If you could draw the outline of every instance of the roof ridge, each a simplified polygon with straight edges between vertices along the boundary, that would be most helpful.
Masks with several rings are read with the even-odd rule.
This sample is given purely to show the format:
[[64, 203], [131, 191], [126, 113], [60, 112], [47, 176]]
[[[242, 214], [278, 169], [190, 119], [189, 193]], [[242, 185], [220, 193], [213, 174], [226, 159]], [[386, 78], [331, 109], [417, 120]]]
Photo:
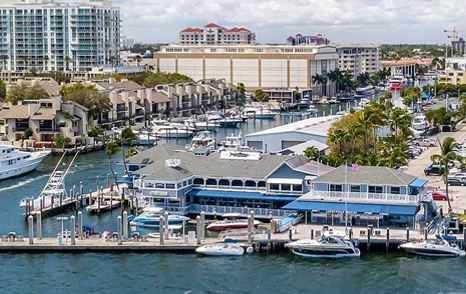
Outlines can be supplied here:
[[401, 182], [406, 183], [405, 180], [401, 179], [401, 177], [395, 173], [395, 170], [391, 168], [387, 167], [384, 168], [388, 169], [395, 177], [397, 177]]

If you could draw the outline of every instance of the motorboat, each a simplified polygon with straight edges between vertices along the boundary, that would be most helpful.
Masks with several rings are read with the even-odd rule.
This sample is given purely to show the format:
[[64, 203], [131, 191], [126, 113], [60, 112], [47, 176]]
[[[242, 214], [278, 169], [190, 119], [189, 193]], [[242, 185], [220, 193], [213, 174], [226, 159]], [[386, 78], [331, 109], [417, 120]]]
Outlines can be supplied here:
[[0, 145], [0, 180], [20, 176], [36, 169], [36, 168], [50, 152], [45, 150], [30, 152], [21, 151], [17, 149], [11, 145]]
[[308, 109], [305, 111], [308, 113], [314, 114], [318, 113], [318, 109], [314, 106], [316, 105], [309, 105]]
[[210, 256], [242, 256], [244, 253], [244, 248], [238, 245], [231, 243], [218, 243], [216, 244], [208, 245], [204, 245], [197, 248], [196, 249], [195, 251], [200, 254]]
[[111, 211], [112, 209], [120, 207], [121, 202], [116, 200], [111, 202], [108, 200], [102, 200], [100, 203], [97, 201], [91, 205], [87, 206], [86, 209], [89, 213], [97, 213]]
[[243, 114], [247, 116], [248, 118], [261, 119], [274, 119], [275, 117], [275, 113], [268, 109], [261, 108], [255, 107], [247, 107], [243, 110]]
[[389, 80], [389, 85], [391, 90], [393, 91], [397, 91], [407, 86], [407, 79], [402, 75], [394, 75], [396, 76], [392, 76]]
[[[207, 230], [211, 231], [215, 231], [217, 232], [229, 230], [244, 229], [248, 227], [248, 220], [246, 219], [239, 219], [240, 215], [241, 214], [232, 213], [228, 213], [222, 216], [226, 219], [219, 221], [217, 221], [212, 223], [207, 226]], [[258, 226], [261, 222], [256, 220], [254, 220], [254, 227]]]
[[195, 119], [189, 119], [184, 122], [184, 123], [190, 130], [194, 129], [196, 131], [206, 131], [215, 129], [220, 127], [220, 123], [212, 121], [199, 121]]
[[222, 141], [218, 143], [218, 147], [219, 146], [226, 148], [235, 148], [241, 146], [242, 146], [242, 135], [240, 131], [238, 135], [234, 134], [232, 134], [226, 137], [225, 140]]
[[458, 248], [456, 244], [451, 245], [449, 242], [443, 239], [434, 239], [430, 240], [421, 240], [409, 242], [400, 245], [399, 247], [409, 253], [418, 255], [436, 257], [452, 257], [465, 256], [465, 251]]
[[181, 124], [171, 124], [167, 125], [161, 125], [153, 127], [153, 134], [160, 138], [187, 138], [192, 136], [194, 132], [187, 127]]
[[303, 239], [286, 244], [285, 246], [291, 250], [293, 254], [303, 257], [310, 258], [333, 258], [356, 257], [360, 257], [360, 250], [354, 246], [352, 242], [345, 240], [339, 236], [336, 236], [332, 234], [324, 234], [317, 239]]
[[156, 141], [157, 137], [155, 134], [145, 131], [147, 132], [141, 132], [137, 134], [136, 135], [136, 139], [132, 141], [132, 144], [135, 145], [153, 145]]
[[[165, 209], [158, 207], [153, 206], [149, 206], [144, 208], [142, 213], [134, 218], [130, 223], [131, 226], [148, 227], [158, 227], [160, 224], [160, 219], [164, 215]], [[191, 220], [187, 217], [178, 215], [172, 215], [168, 214], [168, 225], [176, 224], [180, 224]]]
[[363, 108], [367, 107], [367, 105], [368, 107], [371, 101], [371, 99], [366, 98], [362, 98], [359, 103], [359, 106]]
[[367, 86], [363, 86], [356, 88], [356, 95], [358, 95], [364, 97], [365, 97], [376, 94], [375, 93], [375, 87], [371, 85], [365, 85]]
[[212, 136], [210, 131], [203, 131], [201, 132], [200, 132], [192, 138], [192, 140], [190, 144], [186, 145], [186, 149], [192, 151], [198, 148], [207, 148], [211, 150], [215, 150], [215, 140]]

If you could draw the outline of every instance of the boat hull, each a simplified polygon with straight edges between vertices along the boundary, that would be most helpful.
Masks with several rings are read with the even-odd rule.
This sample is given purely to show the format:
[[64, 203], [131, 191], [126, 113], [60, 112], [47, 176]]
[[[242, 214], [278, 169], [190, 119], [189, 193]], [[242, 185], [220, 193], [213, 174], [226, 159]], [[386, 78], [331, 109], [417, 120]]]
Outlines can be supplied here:
[[241, 256], [245, 253], [243, 248], [239, 246], [222, 248], [222, 247], [215, 246], [211, 246], [207, 245], [208, 246], [203, 246], [199, 247], [196, 249], [196, 253], [207, 256]]
[[452, 251], [446, 250], [441, 250], [435, 249], [435, 250], [428, 248], [417, 248], [405, 247], [401, 246], [402, 250], [403, 248], [407, 253], [417, 255], [431, 257], [453, 257], [464, 256], [465, 252], [461, 250], [456, 250]]
[[340, 249], [342, 250], [309, 250], [291, 249], [292, 253], [298, 256], [308, 258], [315, 258], [334, 259], [345, 258], [360, 257], [360, 250], [356, 247], [353, 252], [353, 250]]
[[[130, 222], [131, 227], [132, 226], [147, 227], [159, 227], [160, 225], [160, 219], [158, 218], [149, 218], [141, 219], [135, 218], [134, 220]], [[168, 224], [171, 225], [178, 224], [182, 224], [184, 220], [185, 221], [189, 221], [189, 218], [185, 217], [178, 217], [174, 218], [169, 216], [168, 220]]]
[[32, 159], [28, 163], [21, 166], [15, 167], [10, 169], [0, 170], [0, 180], [3, 180], [11, 178], [18, 177], [31, 172], [35, 170], [37, 167], [47, 155], [48, 153], [44, 152], [44, 153], [37, 156], [36, 158]]
[[99, 207], [96, 205], [89, 206], [85, 209], [90, 213], [97, 213], [106, 212], [112, 210], [112, 209], [120, 207], [120, 202], [118, 201], [116, 201], [111, 204], [113, 205], [108, 204], [102, 205]]

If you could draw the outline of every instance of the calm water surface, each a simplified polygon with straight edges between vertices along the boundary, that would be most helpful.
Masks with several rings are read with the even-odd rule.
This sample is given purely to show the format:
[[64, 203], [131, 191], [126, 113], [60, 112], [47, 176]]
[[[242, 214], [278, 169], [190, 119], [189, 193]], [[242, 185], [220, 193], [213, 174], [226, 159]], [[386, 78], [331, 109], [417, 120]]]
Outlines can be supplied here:
[[[257, 254], [235, 258], [214, 258], [198, 257], [194, 254], [149, 253], [145, 254], [57, 254], [0, 254], [0, 293], [276, 293], [419, 293], [466, 292], [466, 259], [431, 259], [408, 256], [402, 253], [389, 254], [372, 252], [364, 255], [359, 259], [335, 261], [308, 261], [286, 253], [274, 254]], [[50, 156], [35, 172], [23, 177], [0, 182], [0, 235], [13, 231], [25, 235], [27, 227], [17, 203], [23, 198], [38, 195], [59, 158]], [[103, 152], [80, 155], [67, 179], [68, 188], [82, 180], [86, 190], [95, 189], [95, 176], [99, 175], [103, 184], [108, 170], [108, 161]], [[117, 211], [98, 217], [84, 214], [85, 223], [95, 226], [97, 231], [115, 230]], [[243, 125], [243, 134], [277, 125], [279, 121], [259, 121]], [[60, 230], [61, 224], [54, 217], [43, 220], [44, 235], [53, 236]], [[230, 129], [218, 131], [219, 139], [235, 131]], [[121, 175], [123, 166], [117, 165], [116, 169]]]

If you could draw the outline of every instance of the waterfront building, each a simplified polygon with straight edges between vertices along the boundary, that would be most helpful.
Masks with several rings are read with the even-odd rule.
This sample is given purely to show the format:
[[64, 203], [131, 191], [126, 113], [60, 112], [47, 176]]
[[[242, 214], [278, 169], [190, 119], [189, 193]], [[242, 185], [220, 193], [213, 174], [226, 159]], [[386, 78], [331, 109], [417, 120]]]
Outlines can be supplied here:
[[85, 107], [76, 103], [69, 101], [64, 102], [60, 97], [56, 96], [49, 99], [29, 100], [20, 101], [18, 105], [4, 104], [0, 112], [0, 135], [4, 140], [13, 141], [18, 141], [29, 138], [24, 138], [24, 131], [29, 128], [32, 132], [33, 139], [38, 142], [51, 142], [56, 135], [61, 134], [71, 139], [73, 144], [78, 140], [87, 138], [88, 122], [89, 110]]
[[397, 76], [402, 75], [406, 77], [416, 78], [416, 66], [430, 66], [432, 63], [432, 59], [412, 58], [413, 59], [390, 60], [380, 60], [380, 66], [382, 70], [390, 71], [391, 76]]
[[466, 57], [454, 57], [452, 58], [447, 58], [446, 61], [445, 70], [439, 74], [439, 83], [444, 84], [453, 84], [455, 85], [466, 84]]
[[383, 226], [412, 227], [416, 224], [427, 221], [434, 215], [436, 208], [431, 196], [427, 192], [425, 187], [427, 180], [418, 178], [400, 171], [386, 167], [343, 165], [310, 181], [309, 185], [310, 191], [298, 199], [287, 205], [283, 208], [305, 213], [306, 222], [321, 224], [336, 224], [345, 225], [346, 221], [349, 226], [363, 226], [372, 225], [376, 227]]
[[305, 36], [301, 34], [297, 34], [294, 36], [289, 36], [287, 39], [287, 44], [290, 45], [300, 45], [304, 44], [309, 45], [328, 45], [331, 41], [323, 35], [322, 34], [312, 35], [307, 35]]
[[304, 98], [309, 100], [312, 99], [312, 95], [313, 93], [311, 88], [294, 88], [296, 89], [288, 88], [272, 88], [270, 89], [265, 89], [264, 91], [269, 97], [269, 102], [274, 101], [281, 103], [290, 104], [294, 104], [299, 102], [297, 97], [298, 95], [300, 99]]
[[465, 50], [466, 42], [462, 37], [458, 37], [460, 38], [451, 42], [452, 44], [452, 48], [454, 49], [455, 53], [459, 55], [459, 56], [463, 56], [465, 54]]
[[19, 0], [9, 4], [0, 4], [0, 30], [2, 34], [0, 38], [0, 55], [6, 57], [1, 60], [3, 71], [21, 72], [33, 69], [44, 72], [51, 71], [88, 71], [95, 67], [100, 67], [119, 64], [120, 36], [120, 17], [119, 8], [113, 5], [111, 0], [72, 1], [36, 0]]
[[[168, 46], [162, 46], [160, 51], [153, 54], [156, 61], [156, 70], [163, 72], [176, 72], [187, 75], [195, 80], [206, 79], [224, 79], [229, 83], [236, 84], [243, 83], [248, 90], [282, 88], [316, 89], [320, 87], [314, 84], [312, 77], [318, 74], [325, 74], [338, 67], [338, 56], [335, 46], [327, 45], [315, 46], [307, 45], [299, 46], [277, 45], [255, 45], [203, 46], [172, 45]], [[334, 85], [329, 85], [329, 94], [334, 93]]]
[[373, 74], [379, 71], [380, 67], [380, 62], [379, 58], [380, 54], [378, 45], [360, 44], [337, 45], [337, 51], [339, 55], [339, 69], [342, 71], [349, 71], [353, 76], [355, 78], [362, 74]]
[[270, 212], [276, 216], [281, 216], [285, 213], [279, 209], [294, 200], [308, 191], [307, 183], [312, 179], [334, 168], [310, 161], [303, 156], [285, 156], [265, 154], [258, 152], [235, 152], [231, 151], [213, 152], [206, 150], [196, 150], [192, 152], [180, 151], [178, 146], [170, 143], [159, 145], [144, 151], [128, 159], [128, 168], [135, 180], [134, 186], [138, 188], [139, 192], [150, 204], [165, 207], [169, 211], [181, 213], [199, 213], [203, 211], [209, 214], [221, 214], [227, 212], [241, 212], [246, 207], [255, 211], [257, 217], [268, 217]]
[[235, 27], [228, 29], [214, 23], [210, 23], [201, 28], [193, 28], [189, 27], [180, 31], [179, 36], [179, 44], [188, 45], [221, 45], [236, 44], [234, 45], [243, 44], [255, 44], [255, 33], [254, 33], [243, 27]]
[[342, 116], [332, 115], [334, 116], [314, 117], [287, 124], [245, 135], [246, 145], [247, 145], [266, 152], [280, 152], [293, 146], [307, 142], [309, 142], [309, 146], [313, 146], [312, 141], [320, 143], [314, 146], [321, 150], [327, 149], [321, 144], [326, 144], [328, 137], [328, 131], [332, 124]]

